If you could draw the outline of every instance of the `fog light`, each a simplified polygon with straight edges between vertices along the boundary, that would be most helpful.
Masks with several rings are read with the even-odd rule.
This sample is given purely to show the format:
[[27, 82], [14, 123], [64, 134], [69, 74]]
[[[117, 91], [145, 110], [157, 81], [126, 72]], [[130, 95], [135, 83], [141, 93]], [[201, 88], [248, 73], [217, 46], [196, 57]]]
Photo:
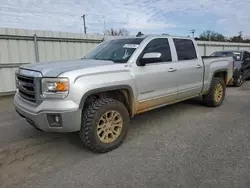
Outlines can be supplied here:
[[48, 122], [50, 127], [62, 127], [62, 123], [61, 116], [60, 114], [47, 114], [47, 116]]

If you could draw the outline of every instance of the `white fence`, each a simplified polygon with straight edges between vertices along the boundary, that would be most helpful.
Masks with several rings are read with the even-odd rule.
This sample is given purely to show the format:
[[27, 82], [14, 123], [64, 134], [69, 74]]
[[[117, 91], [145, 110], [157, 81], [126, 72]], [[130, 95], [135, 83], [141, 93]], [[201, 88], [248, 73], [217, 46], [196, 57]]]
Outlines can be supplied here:
[[[15, 91], [14, 73], [17, 67], [23, 64], [34, 62], [73, 59], [80, 58], [99, 43], [103, 41], [104, 39], [102, 35], [90, 35], [70, 33], [61, 32], [41, 31], [18, 29], [4, 28], [0, 29], [0, 95], [2, 95]], [[212, 52], [220, 50], [235, 50], [237, 49], [250, 51], [250, 44], [236, 43], [207, 42], [202, 41], [197, 41], [198, 43], [200, 55], [210, 55]]]
[[212, 53], [216, 51], [227, 50], [245, 50], [250, 51], [250, 44], [248, 43], [240, 43], [222, 42], [215, 42], [201, 41], [197, 41], [198, 47], [199, 47], [199, 51], [200, 55], [205, 56], [211, 55]]
[[103, 41], [103, 35], [90, 35], [70, 33], [60, 32], [41, 31], [29, 30], [18, 29], [4, 28], [0, 29], [0, 95], [15, 91], [14, 73], [17, 67], [23, 64], [34, 62], [46, 61], [61, 60], [67, 60], [71, 59], [80, 58], [99, 43]]

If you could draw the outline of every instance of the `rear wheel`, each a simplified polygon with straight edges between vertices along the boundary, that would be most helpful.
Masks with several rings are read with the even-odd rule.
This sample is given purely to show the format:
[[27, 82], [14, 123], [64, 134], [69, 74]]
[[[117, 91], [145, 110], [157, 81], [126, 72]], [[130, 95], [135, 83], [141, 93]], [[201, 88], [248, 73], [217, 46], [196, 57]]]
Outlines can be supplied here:
[[243, 84], [243, 73], [241, 72], [236, 79], [234, 83], [234, 86], [239, 87]]
[[109, 98], [98, 99], [90, 104], [87, 109], [83, 110], [82, 117], [82, 124], [80, 132], [80, 136], [85, 146], [89, 149], [95, 152], [102, 153], [110, 151], [120, 146], [124, 140], [128, 132], [129, 114], [124, 104], [117, 100]]
[[214, 77], [212, 81], [211, 86], [208, 93], [204, 95], [203, 96], [203, 100], [205, 104], [206, 105], [210, 107], [216, 107], [220, 106], [223, 102], [225, 97], [226, 88], [226, 84], [225, 84], [224, 80], [218, 77]]

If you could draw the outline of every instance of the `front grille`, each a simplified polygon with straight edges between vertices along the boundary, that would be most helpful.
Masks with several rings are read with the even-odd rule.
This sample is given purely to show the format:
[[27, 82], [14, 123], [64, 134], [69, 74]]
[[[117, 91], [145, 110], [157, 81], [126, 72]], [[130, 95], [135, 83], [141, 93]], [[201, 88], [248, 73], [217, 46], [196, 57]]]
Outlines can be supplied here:
[[16, 82], [17, 88], [19, 92], [19, 95], [24, 99], [31, 102], [35, 103], [36, 101], [36, 94], [35, 79], [34, 77], [30, 77], [16, 74]]

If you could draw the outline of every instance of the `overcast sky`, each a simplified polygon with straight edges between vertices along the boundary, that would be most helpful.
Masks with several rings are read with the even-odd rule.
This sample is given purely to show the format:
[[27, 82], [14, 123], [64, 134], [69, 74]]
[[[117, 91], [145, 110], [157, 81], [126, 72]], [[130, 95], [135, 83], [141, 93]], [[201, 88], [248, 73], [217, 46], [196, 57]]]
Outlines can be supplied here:
[[243, 30], [243, 35], [250, 35], [250, 0], [135, 0], [46, 0], [0, 0], [0, 27], [5, 27], [22, 28], [44, 30], [51, 30], [73, 32], [83, 32], [81, 15], [86, 14], [87, 33], [103, 33], [104, 28], [117, 28], [124, 27], [132, 34], [142, 31], [144, 33], [166, 33], [185, 36], [190, 35], [190, 29], [196, 29], [196, 35], [207, 29], [220, 32], [228, 36], [233, 35], [237, 35], [239, 31]]

